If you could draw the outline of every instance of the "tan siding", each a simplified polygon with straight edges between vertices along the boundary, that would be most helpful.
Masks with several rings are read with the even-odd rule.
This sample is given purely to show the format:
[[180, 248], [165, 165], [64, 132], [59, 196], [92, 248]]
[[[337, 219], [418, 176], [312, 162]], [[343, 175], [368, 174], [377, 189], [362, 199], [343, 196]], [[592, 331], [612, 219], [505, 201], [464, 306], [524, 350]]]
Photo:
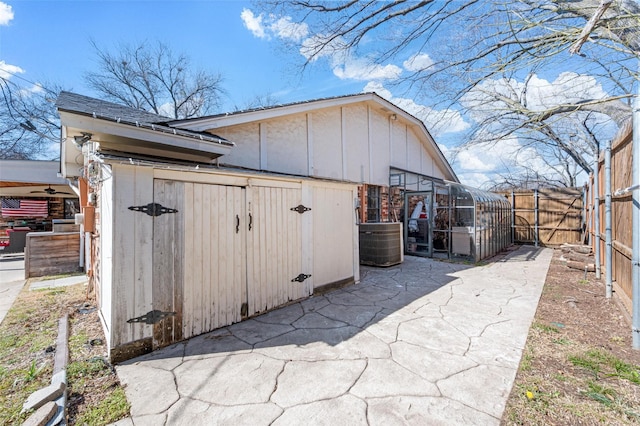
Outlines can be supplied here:
[[369, 136], [368, 127], [368, 108], [364, 105], [355, 105], [344, 108], [345, 114], [345, 121], [344, 126], [345, 132], [344, 139], [346, 146], [347, 175], [344, 179], [356, 182], [367, 181], [369, 177], [369, 153], [368, 140]]
[[217, 129], [212, 132], [235, 143], [235, 145], [229, 153], [220, 158], [220, 163], [227, 164], [255, 169], [260, 169], [260, 164], [259, 127], [258, 123], [249, 123], [249, 124], [234, 126], [221, 129]]
[[341, 113], [338, 108], [322, 110], [313, 112], [312, 116], [313, 120], [312, 134], [313, 142], [313, 176], [337, 179], [342, 179], [342, 160], [341, 129]]
[[402, 169], [407, 170], [407, 130], [406, 125], [397, 121], [393, 121], [392, 126], [391, 138], [392, 138], [391, 165]]
[[314, 274], [315, 272], [314, 286], [317, 287], [354, 277], [354, 240], [348, 238], [353, 232], [355, 220], [355, 211], [353, 207], [354, 194], [352, 190], [330, 187], [315, 187], [313, 194]]
[[374, 110], [371, 110], [372, 116], [370, 117], [371, 121], [371, 175], [368, 184], [381, 185], [385, 186], [389, 184], [390, 143], [389, 138], [390, 131], [389, 119], [386, 114], [382, 114]]
[[120, 165], [114, 166], [113, 183], [114, 204], [113, 227], [113, 285], [115, 289], [112, 310], [114, 324], [126, 324], [122, 327], [115, 327], [113, 341], [117, 345], [123, 342], [128, 342], [151, 336], [152, 329], [143, 323], [126, 323], [130, 319], [142, 315], [151, 310], [151, 294], [152, 230], [153, 224], [151, 218], [146, 214], [129, 210], [128, 207], [146, 205], [152, 201], [153, 188], [152, 169]]
[[183, 321], [183, 296], [185, 249], [183, 236], [185, 232], [184, 226], [186, 222], [185, 218], [189, 213], [184, 198], [185, 190], [183, 182], [155, 180], [154, 185], [154, 202], [159, 203], [167, 207], [178, 209], [177, 213], [162, 215], [154, 218], [153, 277], [153, 293], [152, 297], [153, 309], [165, 312], [175, 312], [175, 315], [161, 321], [153, 326], [153, 333], [154, 347], [161, 347], [182, 339]]
[[422, 172], [422, 157], [427, 154], [424, 150], [418, 137], [412, 129], [408, 129], [407, 134], [407, 148], [408, 154], [406, 170], [415, 171], [419, 173]]
[[249, 266], [248, 295], [249, 315], [267, 310], [308, 295], [303, 284], [290, 281], [302, 272], [301, 255], [301, 215], [289, 209], [301, 203], [301, 189], [269, 187], [251, 187], [251, 210], [253, 225], [248, 235], [248, 252]]
[[307, 139], [307, 125], [306, 114], [297, 115], [272, 121], [266, 122], [267, 165], [266, 170], [297, 175], [306, 175], [308, 171], [307, 166], [308, 162]]

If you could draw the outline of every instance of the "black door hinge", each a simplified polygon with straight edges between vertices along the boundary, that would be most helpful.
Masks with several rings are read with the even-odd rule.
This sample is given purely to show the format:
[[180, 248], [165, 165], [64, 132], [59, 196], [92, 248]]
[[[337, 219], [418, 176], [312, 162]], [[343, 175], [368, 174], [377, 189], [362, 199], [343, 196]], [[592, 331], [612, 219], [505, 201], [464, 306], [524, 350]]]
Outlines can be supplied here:
[[299, 214], [303, 214], [304, 212], [309, 211], [312, 209], [304, 206], [304, 205], [301, 204], [297, 206], [289, 209], [292, 211], [297, 211]]
[[301, 283], [311, 276], [309, 273], [309, 275], [301, 273], [296, 277], [291, 280], [291, 282], [299, 282]]
[[153, 310], [143, 315], [127, 320], [127, 323], [136, 323], [155, 324], [162, 320], [166, 318], [171, 317], [177, 314], [176, 312], [164, 312], [157, 310]]
[[166, 213], [177, 213], [178, 210], [170, 208], [165, 207], [157, 203], [150, 203], [143, 206], [131, 206], [127, 208], [130, 210], [145, 213], [150, 216], [156, 217]]

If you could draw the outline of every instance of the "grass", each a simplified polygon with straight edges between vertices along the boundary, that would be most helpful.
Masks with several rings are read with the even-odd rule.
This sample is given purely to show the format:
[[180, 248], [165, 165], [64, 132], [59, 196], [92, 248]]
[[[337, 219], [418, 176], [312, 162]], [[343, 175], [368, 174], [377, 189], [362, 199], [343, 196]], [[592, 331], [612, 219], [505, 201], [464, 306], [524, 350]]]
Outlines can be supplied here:
[[569, 360], [574, 366], [582, 368], [592, 373], [597, 381], [600, 378], [617, 378], [630, 381], [632, 383], [640, 385], [640, 367], [626, 363], [610, 353], [605, 352], [598, 349], [592, 349], [581, 354], [569, 356]]
[[130, 410], [125, 395], [110, 365], [103, 356], [103, 348], [90, 345], [92, 338], [104, 338], [96, 316], [77, 314], [77, 307], [87, 302], [86, 287], [82, 284], [69, 287], [31, 291], [23, 289], [0, 326], [0, 408], [0, 425], [21, 425], [31, 413], [21, 413], [23, 403], [31, 393], [50, 384], [58, 329], [58, 320], [65, 314], [70, 314], [69, 363], [67, 367], [69, 424], [104, 425], [125, 417]]
[[[621, 425], [640, 424], [640, 356], [629, 348], [631, 343], [626, 324], [622, 320], [616, 306], [605, 302], [603, 294], [604, 283], [580, 281], [581, 272], [568, 269], [563, 264], [552, 262], [523, 353], [516, 379], [501, 421], [502, 426], [593, 425]], [[575, 300], [576, 304], [572, 307], [566, 300]], [[561, 254], [556, 251], [554, 259]]]
[[101, 401], [98, 405], [93, 407], [89, 410], [79, 415], [76, 420], [76, 424], [101, 425], [114, 422], [122, 418], [122, 413], [128, 413], [130, 408], [123, 389], [121, 388], [117, 388], [106, 398]]
[[532, 326], [533, 328], [541, 331], [547, 333], [559, 333], [560, 331], [558, 327], [551, 325], [547, 325], [539, 322], [535, 322]]

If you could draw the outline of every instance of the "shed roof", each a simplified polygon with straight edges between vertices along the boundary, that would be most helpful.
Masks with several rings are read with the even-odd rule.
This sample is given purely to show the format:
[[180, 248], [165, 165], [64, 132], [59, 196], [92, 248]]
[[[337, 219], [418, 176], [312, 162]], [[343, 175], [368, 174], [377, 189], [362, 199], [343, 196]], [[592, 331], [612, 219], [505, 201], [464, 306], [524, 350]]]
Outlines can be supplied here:
[[179, 126], [169, 126], [166, 124], [174, 119], [143, 110], [121, 105], [114, 103], [70, 92], [63, 91], [59, 95], [56, 102], [58, 110], [89, 116], [94, 118], [137, 127], [150, 129], [162, 133], [168, 133], [209, 142], [214, 142], [233, 146], [232, 142], [207, 132], [203, 132], [180, 128]]

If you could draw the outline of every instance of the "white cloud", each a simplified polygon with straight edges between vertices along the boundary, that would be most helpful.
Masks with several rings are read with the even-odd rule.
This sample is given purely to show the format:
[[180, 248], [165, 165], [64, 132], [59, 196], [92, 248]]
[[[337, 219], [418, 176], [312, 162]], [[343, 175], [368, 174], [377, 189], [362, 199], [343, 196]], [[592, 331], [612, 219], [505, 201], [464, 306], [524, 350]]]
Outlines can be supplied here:
[[494, 143], [479, 144], [455, 149], [444, 149], [443, 152], [452, 164], [461, 182], [474, 187], [490, 186], [494, 183], [501, 181], [507, 176], [539, 175], [551, 180], [563, 181], [564, 179], [554, 167], [550, 164], [534, 149], [530, 147], [523, 146], [517, 138], [513, 137]]
[[44, 87], [39, 83], [35, 83], [31, 86], [26, 88], [22, 88], [20, 89], [20, 93], [26, 97], [28, 97], [35, 94], [35, 95], [44, 93], [45, 91]]
[[[396, 80], [402, 72], [402, 68], [393, 64], [378, 64], [366, 57], [357, 57], [352, 55], [341, 37], [329, 38], [323, 34], [316, 34], [309, 37], [309, 29], [307, 24], [293, 22], [290, 16], [279, 17], [274, 15], [265, 16], [261, 14], [257, 16], [250, 10], [245, 8], [240, 15], [245, 27], [256, 37], [264, 39], [276, 38], [300, 44], [299, 52], [311, 63], [322, 58], [328, 59], [333, 74], [342, 80], [366, 81], [371, 80]], [[425, 63], [424, 55], [413, 58], [416, 66]]]
[[262, 14], [256, 16], [251, 10], [244, 8], [240, 15], [244, 25], [254, 36], [263, 39], [270, 39], [274, 37], [281, 39], [297, 42], [301, 41], [307, 36], [309, 31], [307, 23], [297, 23], [293, 22], [291, 17], [287, 16], [281, 17], [277, 17], [274, 15], [265, 16]]
[[342, 38], [338, 37], [329, 41], [324, 45], [326, 41], [324, 35], [318, 34], [307, 38], [302, 41], [299, 52], [308, 60], [314, 61], [324, 57], [330, 58], [335, 63], [339, 63], [341, 57], [343, 62], [348, 55]]
[[3, 2], [0, 2], [0, 25], [4, 26], [8, 25], [10, 21], [14, 19], [14, 13], [11, 6]]
[[296, 23], [292, 22], [291, 17], [286, 16], [276, 20], [268, 28], [279, 38], [299, 42], [307, 36], [309, 31], [307, 23]]
[[470, 125], [463, 118], [459, 111], [450, 109], [440, 110], [436, 110], [430, 107], [416, 103], [413, 99], [397, 97], [394, 97], [390, 91], [384, 87], [382, 83], [374, 81], [368, 83], [363, 90], [365, 92], [374, 92], [408, 112], [424, 122], [430, 133], [435, 137], [448, 133], [460, 132], [468, 129]]
[[531, 79], [528, 86], [527, 95], [527, 101], [530, 108], [540, 110], [561, 104], [574, 103], [584, 100], [606, 98], [607, 94], [603, 89], [600, 83], [592, 76], [582, 75], [572, 72], [562, 72], [552, 83], [535, 75]]
[[260, 38], [266, 38], [265, 29], [262, 22], [263, 18], [262, 14], [256, 17], [251, 10], [244, 8], [242, 11], [240, 16], [246, 28], [251, 31], [254, 36]]
[[411, 57], [403, 62], [403, 67], [407, 70], [413, 72], [426, 70], [435, 64], [428, 54], [422, 53], [417, 53]]
[[23, 69], [17, 66], [9, 64], [2, 60], [0, 60], [0, 78], [7, 80], [11, 78], [14, 74], [22, 73], [26, 72]]
[[586, 100], [606, 98], [607, 94], [593, 76], [582, 75], [571, 72], [566, 72], [561, 74], [553, 81], [549, 81], [534, 75], [529, 80], [526, 86], [524, 82], [511, 79], [495, 79], [485, 80], [462, 97], [460, 103], [469, 110], [470, 115], [478, 122], [495, 115], [496, 111], [511, 110], [499, 97], [518, 101], [522, 100], [528, 109], [534, 111], [542, 111], [559, 105], [575, 103]]

